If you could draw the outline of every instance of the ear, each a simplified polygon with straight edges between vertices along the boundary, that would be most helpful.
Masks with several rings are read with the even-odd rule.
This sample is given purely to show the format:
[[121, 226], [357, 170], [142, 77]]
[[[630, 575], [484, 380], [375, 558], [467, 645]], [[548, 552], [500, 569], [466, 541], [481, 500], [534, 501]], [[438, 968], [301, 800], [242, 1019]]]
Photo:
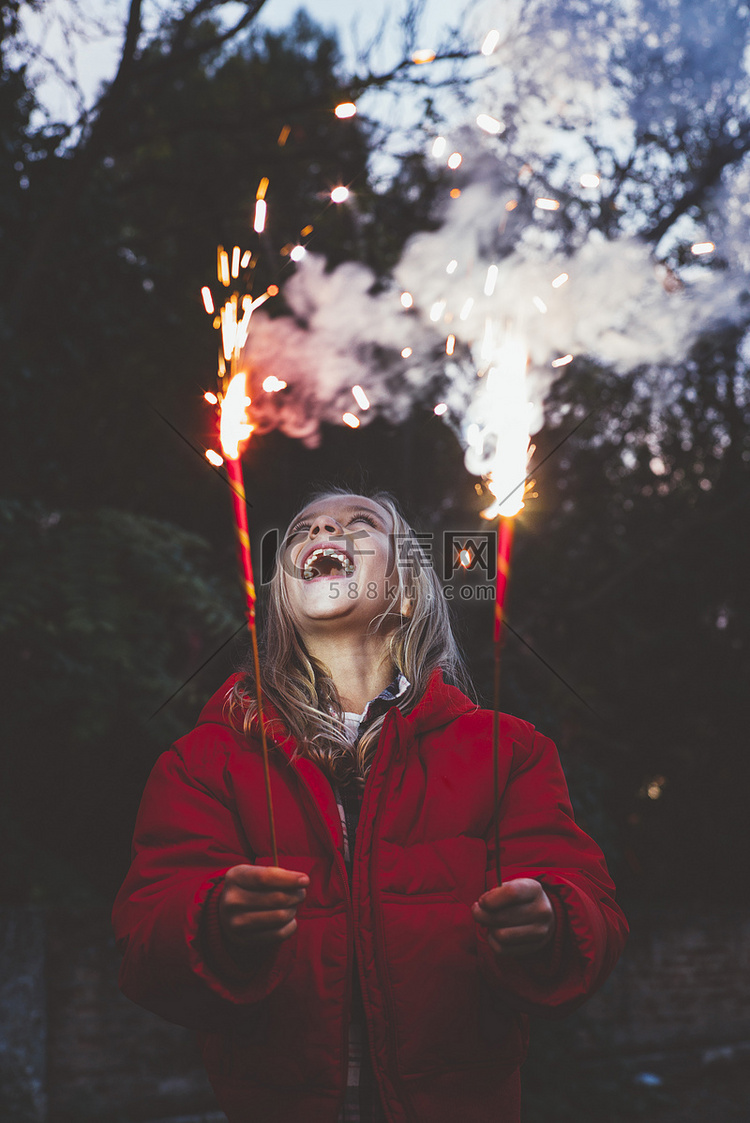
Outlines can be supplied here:
[[413, 603], [411, 599], [406, 597], [402, 599], [400, 614], [405, 620], [411, 617], [413, 613]]

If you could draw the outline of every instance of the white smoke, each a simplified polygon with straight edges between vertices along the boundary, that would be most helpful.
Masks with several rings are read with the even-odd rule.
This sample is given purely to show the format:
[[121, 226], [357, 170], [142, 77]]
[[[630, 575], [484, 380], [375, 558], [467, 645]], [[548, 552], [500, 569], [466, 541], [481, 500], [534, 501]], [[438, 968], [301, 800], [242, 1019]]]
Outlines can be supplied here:
[[[463, 158], [452, 180], [460, 194], [446, 199], [440, 229], [411, 238], [394, 272], [392, 287], [382, 290], [365, 266], [348, 263], [328, 273], [322, 258], [307, 253], [283, 291], [293, 315], [274, 318], [260, 312], [254, 317], [245, 355], [253, 372], [253, 408], [262, 427], [278, 426], [288, 434], [315, 444], [321, 422], [341, 423], [344, 412], [356, 412], [363, 424], [377, 414], [397, 423], [407, 416], [416, 400], [447, 403], [446, 419], [464, 436], [492, 346], [509, 327], [524, 340], [530, 356], [529, 397], [533, 405], [532, 432], [542, 426], [544, 400], [562, 367], [551, 365], [566, 356], [587, 357], [622, 372], [641, 366], [676, 366], [700, 333], [716, 322], [739, 319], [748, 263], [747, 250], [729, 244], [750, 226], [746, 197], [747, 173], [736, 176], [724, 194], [728, 223], [717, 222], [712, 237], [730, 267], [720, 272], [697, 262], [678, 278], [655, 260], [653, 250], [633, 234], [609, 240], [581, 215], [580, 200], [594, 207], [600, 192], [580, 188], [580, 173], [592, 171], [591, 148], [560, 132], [559, 120], [582, 131], [596, 125], [626, 148], [634, 125], [614, 90], [601, 92], [611, 59], [605, 35], [585, 37], [576, 24], [530, 22], [529, 7], [538, 18], [545, 4], [505, 6], [504, 37], [478, 90], [476, 111], [503, 118], [514, 87], [523, 86], [526, 66], [543, 79], [499, 136], [491, 138], [471, 123], [453, 131], [440, 162], [457, 150]], [[535, 206], [532, 167], [523, 164], [521, 153], [533, 151], [537, 167], [556, 143], [561, 154], [549, 181], [555, 210]], [[631, 4], [631, 17], [617, 25], [620, 36], [654, 35]], [[270, 373], [286, 381], [289, 389], [273, 395], [258, 394], [259, 383]], [[352, 385], [364, 387], [372, 407], [364, 412], [354, 404]], [[600, 4], [604, 21], [614, 19], [614, 4]], [[414, 306], [404, 309], [401, 293], [411, 293]], [[546, 5], [547, 13], [561, 11], [561, 5]], [[563, 244], [577, 247], [565, 254]]]

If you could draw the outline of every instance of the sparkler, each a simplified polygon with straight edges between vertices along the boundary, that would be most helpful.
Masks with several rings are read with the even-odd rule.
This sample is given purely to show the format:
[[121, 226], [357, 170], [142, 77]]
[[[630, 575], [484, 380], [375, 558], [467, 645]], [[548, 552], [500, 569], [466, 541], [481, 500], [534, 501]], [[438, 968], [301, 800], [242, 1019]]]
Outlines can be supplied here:
[[[525, 376], [528, 359], [526, 349], [519, 338], [508, 332], [499, 346], [495, 347], [493, 325], [488, 321], [482, 346], [483, 356], [491, 355], [492, 363], [486, 371], [484, 391], [481, 396], [482, 415], [487, 419], [483, 428], [476, 424], [471, 431], [472, 440], [467, 455], [467, 468], [485, 476], [487, 486], [496, 499], [481, 515], [488, 520], [499, 514], [495, 605], [493, 639], [494, 663], [493, 688], [493, 788], [495, 809], [499, 804], [499, 750], [500, 674], [503, 633], [502, 623], [509, 576], [515, 517], [524, 506], [524, 496], [527, 486], [526, 472], [530, 450], [529, 441], [530, 406], [526, 399]], [[502, 885], [499, 833], [499, 815], [495, 814], [495, 865], [497, 884]]]
[[[271, 790], [267, 743], [263, 712], [259, 654], [256, 625], [256, 595], [251, 554], [245, 489], [241, 461], [241, 447], [249, 438], [254, 428], [246, 414], [252, 400], [247, 396], [246, 372], [239, 369], [242, 352], [248, 335], [250, 321], [253, 311], [279, 290], [272, 286], [258, 298], [233, 292], [222, 305], [216, 322], [221, 334], [221, 346], [219, 356], [219, 395], [206, 393], [206, 401], [217, 403], [219, 414], [219, 433], [224, 463], [231, 488], [234, 520], [253, 656], [257, 712], [261, 742], [273, 861], [278, 867], [278, 856]], [[230, 283], [229, 256], [220, 245], [217, 254], [217, 271], [219, 282], [226, 286]], [[241, 257], [239, 247], [235, 247], [232, 254], [231, 277], [238, 277], [242, 262], [249, 263], [250, 257], [247, 252]], [[214, 312], [210, 291], [205, 286], [202, 293], [206, 311]], [[212, 464], [221, 463], [223, 459], [210, 448], [206, 454]], [[263, 196], [268, 183], [261, 180]], [[263, 200], [259, 189], [258, 203]]]

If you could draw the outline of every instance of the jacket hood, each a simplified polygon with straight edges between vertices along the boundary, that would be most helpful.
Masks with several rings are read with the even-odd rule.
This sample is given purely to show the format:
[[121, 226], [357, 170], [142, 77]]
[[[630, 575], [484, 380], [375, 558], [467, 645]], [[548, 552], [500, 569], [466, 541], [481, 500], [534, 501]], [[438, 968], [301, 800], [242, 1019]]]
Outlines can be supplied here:
[[[446, 725], [462, 714], [479, 708], [459, 690], [444, 681], [442, 670], [433, 671], [424, 694], [409, 714], [402, 715], [404, 723], [417, 735]], [[218, 689], [201, 710], [197, 725], [211, 723], [227, 726], [237, 732], [241, 732], [241, 722], [231, 719], [229, 711], [229, 699], [233, 687], [243, 676], [236, 672]], [[274, 737], [274, 730], [268, 726], [283, 720], [273, 705], [264, 699], [264, 723], [270, 736]]]

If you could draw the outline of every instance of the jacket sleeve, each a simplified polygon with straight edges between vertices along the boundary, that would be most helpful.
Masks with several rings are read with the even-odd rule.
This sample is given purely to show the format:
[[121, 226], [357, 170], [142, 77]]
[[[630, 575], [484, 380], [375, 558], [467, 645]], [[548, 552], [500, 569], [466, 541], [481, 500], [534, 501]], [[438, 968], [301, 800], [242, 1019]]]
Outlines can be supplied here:
[[[218, 923], [218, 897], [225, 872], [235, 865], [253, 863], [228, 788], [221, 781], [226, 750], [215, 737], [220, 767], [189, 766], [178, 746], [160, 756], [145, 787], [135, 827], [132, 864], [113, 906], [113, 924], [118, 945], [124, 956], [120, 973], [120, 989], [133, 1001], [168, 1020], [200, 1031], [225, 1030], [242, 1024], [243, 1009], [267, 996], [289, 972], [297, 950], [295, 938], [249, 953], [245, 962], [236, 958], [223, 946]], [[179, 744], [199, 738], [205, 751], [206, 726]], [[199, 774], [206, 773], [215, 779], [210, 783]]]
[[[516, 1007], [528, 1013], [551, 1016], [568, 1014], [604, 983], [621, 954], [628, 931], [626, 919], [615, 901], [615, 889], [600, 848], [576, 825], [562, 768], [553, 741], [535, 732], [529, 744], [514, 743], [513, 765], [499, 808], [500, 857], [502, 882], [531, 877], [541, 882], [555, 909], [556, 931], [553, 940], [542, 950], [523, 957], [497, 955], [487, 942], [487, 929], [478, 925], [480, 967], [492, 987], [503, 992]], [[494, 822], [487, 837], [488, 858], [486, 889], [496, 887]]]

